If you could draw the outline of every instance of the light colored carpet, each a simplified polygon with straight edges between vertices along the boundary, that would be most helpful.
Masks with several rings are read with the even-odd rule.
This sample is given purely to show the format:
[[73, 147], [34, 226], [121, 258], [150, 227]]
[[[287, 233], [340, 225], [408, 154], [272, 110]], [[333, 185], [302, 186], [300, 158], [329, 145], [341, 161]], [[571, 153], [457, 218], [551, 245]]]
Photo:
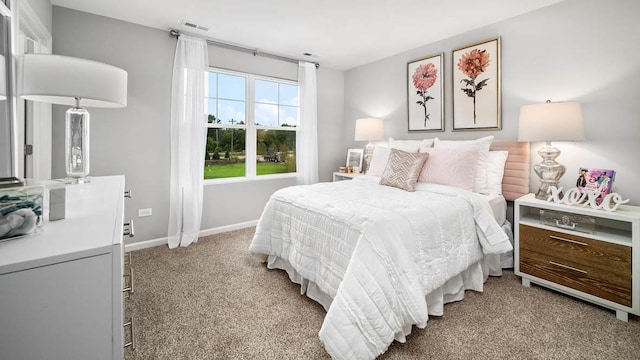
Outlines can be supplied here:
[[[126, 359], [329, 359], [317, 335], [326, 312], [321, 306], [301, 294], [299, 286], [290, 282], [285, 272], [268, 269], [247, 251], [255, 229], [250, 228], [202, 238], [190, 247], [171, 250], [164, 246], [134, 252], [135, 292], [127, 302], [126, 312], [134, 314], [137, 324], [137, 349], [125, 351]], [[628, 324], [617, 320], [614, 312], [535, 286], [524, 288], [512, 271], [506, 271], [502, 277], [488, 279], [483, 293], [467, 291], [464, 301], [446, 305], [444, 317], [431, 317], [425, 329], [414, 329], [406, 344], [394, 343], [379, 359], [640, 359], [640, 320], [631, 314]]]

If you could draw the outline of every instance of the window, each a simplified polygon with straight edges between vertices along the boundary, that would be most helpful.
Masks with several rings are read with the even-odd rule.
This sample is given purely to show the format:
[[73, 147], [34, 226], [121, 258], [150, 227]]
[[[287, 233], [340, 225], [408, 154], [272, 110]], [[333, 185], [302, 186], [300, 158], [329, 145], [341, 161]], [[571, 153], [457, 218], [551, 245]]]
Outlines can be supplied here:
[[208, 95], [206, 100], [208, 116], [204, 179], [212, 179], [250, 177], [296, 172], [296, 132], [299, 119], [299, 104], [298, 100], [299, 88], [295, 82], [241, 73], [231, 72], [216, 69], [208, 72]]

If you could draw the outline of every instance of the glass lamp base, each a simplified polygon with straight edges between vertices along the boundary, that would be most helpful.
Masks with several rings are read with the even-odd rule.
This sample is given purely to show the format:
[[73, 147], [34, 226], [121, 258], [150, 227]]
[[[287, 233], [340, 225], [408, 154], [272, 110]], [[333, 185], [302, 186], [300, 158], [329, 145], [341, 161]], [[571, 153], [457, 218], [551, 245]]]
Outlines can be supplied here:
[[64, 183], [67, 184], [77, 184], [90, 183], [92, 179], [92, 177], [90, 176], [87, 176], [83, 177], [68, 177], [64, 178]]
[[375, 147], [372, 143], [373, 142], [369, 141], [365, 148], [364, 164], [363, 168], [361, 172], [366, 173], [369, 171], [369, 168], [371, 164], [372, 154], [373, 156], [373, 151]]
[[555, 160], [561, 153], [558, 149], [554, 147], [548, 142], [546, 145], [539, 149], [538, 154], [543, 158], [542, 162], [534, 165], [534, 170], [540, 179], [541, 185], [535, 196], [537, 199], [546, 200], [549, 196], [549, 189], [552, 185], [558, 188], [561, 177], [566, 173], [566, 167]]
[[86, 109], [78, 105], [67, 110], [65, 117], [65, 168], [68, 179], [79, 179], [74, 182], [80, 182], [80, 179], [87, 177], [89, 173], [89, 126], [90, 114]]

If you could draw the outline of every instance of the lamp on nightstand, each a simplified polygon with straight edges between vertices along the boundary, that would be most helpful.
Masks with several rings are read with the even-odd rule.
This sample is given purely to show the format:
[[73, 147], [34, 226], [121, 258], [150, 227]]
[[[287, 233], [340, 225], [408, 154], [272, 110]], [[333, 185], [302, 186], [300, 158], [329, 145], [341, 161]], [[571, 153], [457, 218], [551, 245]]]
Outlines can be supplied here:
[[356, 120], [354, 141], [367, 141], [365, 159], [365, 169], [368, 169], [374, 147], [372, 141], [384, 140], [384, 133], [383, 120], [375, 118], [364, 118]]
[[579, 102], [562, 102], [552, 103], [548, 99], [546, 103], [522, 106], [520, 110], [518, 136], [518, 141], [526, 141], [530, 142], [545, 141], [546, 145], [538, 150], [538, 154], [543, 158], [542, 162], [534, 165], [534, 170], [540, 179], [541, 185], [535, 196], [539, 199], [546, 199], [548, 190], [552, 186], [558, 187], [559, 181], [566, 171], [566, 167], [555, 160], [560, 154], [560, 150], [551, 145], [551, 141], [572, 141], [585, 139], [584, 128], [581, 107]]

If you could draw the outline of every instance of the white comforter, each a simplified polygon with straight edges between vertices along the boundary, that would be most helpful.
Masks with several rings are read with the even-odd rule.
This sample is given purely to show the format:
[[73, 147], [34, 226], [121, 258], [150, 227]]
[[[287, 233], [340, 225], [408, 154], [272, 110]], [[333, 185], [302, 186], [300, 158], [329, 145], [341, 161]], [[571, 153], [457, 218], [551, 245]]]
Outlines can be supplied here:
[[350, 181], [291, 187], [276, 192], [268, 202], [257, 227], [255, 236], [250, 247], [251, 252], [276, 256], [288, 261], [302, 277], [316, 283], [321, 290], [333, 298], [319, 334], [329, 354], [336, 359], [372, 359], [384, 352], [394, 339], [404, 341], [404, 335], [413, 323], [422, 328], [426, 326], [428, 315], [425, 296], [482, 258], [483, 254], [502, 253], [513, 249], [507, 237], [495, 221], [488, 203], [477, 194], [436, 184], [419, 184], [415, 192], [411, 193], [391, 187], [378, 185], [376, 179], [363, 176]]

